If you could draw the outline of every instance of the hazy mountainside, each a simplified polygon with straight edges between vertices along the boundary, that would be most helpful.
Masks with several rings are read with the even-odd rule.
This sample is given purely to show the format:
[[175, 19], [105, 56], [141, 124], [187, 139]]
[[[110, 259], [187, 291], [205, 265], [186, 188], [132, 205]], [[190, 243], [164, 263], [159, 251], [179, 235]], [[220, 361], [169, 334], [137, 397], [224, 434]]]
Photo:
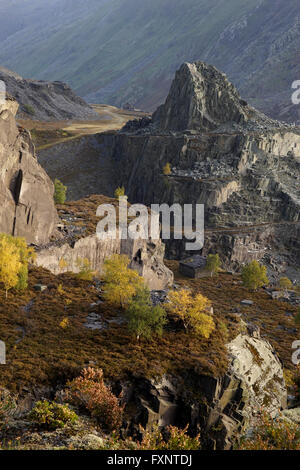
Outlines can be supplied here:
[[18, 117], [44, 121], [63, 120], [75, 119], [80, 120], [95, 120], [100, 116], [81, 98], [76, 95], [69, 86], [62, 82], [49, 82], [24, 79], [15, 73], [4, 68], [0, 67], [0, 80], [5, 81], [7, 92], [18, 101], [19, 106]]
[[185, 61], [203, 60], [225, 71], [246, 98], [253, 99], [254, 104], [275, 117], [297, 120], [296, 106], [291, 108], [291, 83], [300, 77], [299, 57], [300, 31], [298, 0], [145, 0], [88, 0], [83, 3], [77, 0], [52, 1], [34, 0], [25, 3], [20, 0], [9, 2], [3, 0], [0, 9], [0, 20], [2, 44], [0, 54], [1, 63], [25, 76], [33, 76], [40, 79], [67, 81], [81, 95], [94, 102], [104, 102], [120, 106], [129, 101], [137, 107], [152, 110], [165, 99], [175, 70]]

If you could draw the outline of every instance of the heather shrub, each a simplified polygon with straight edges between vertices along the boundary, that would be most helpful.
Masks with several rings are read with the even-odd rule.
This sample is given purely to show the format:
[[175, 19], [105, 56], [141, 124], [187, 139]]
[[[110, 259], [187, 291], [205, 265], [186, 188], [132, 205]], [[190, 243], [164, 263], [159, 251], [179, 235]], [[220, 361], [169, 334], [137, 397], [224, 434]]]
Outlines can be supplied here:
[[239, 450], [300, 450], [300, 427], [282, 418], [274, 420], [268, 413], [263, 413], [261, 416], [260, 421], [255, 428], [251, 437], [247, 437], [242, 439], [239, 445]]
[[70, 409], [68, 405], [63, 405], [56, 403], [51, 403], [45, 400], [46, 401], [38, 401], [34, 407], [31, 411], [29, 415], [29, 419], [35, 423], [44, 426], [49, 429], [53, 429], [62, 428], [66, 425], [75, 423], [77, 421], [78, 417], [75, 412]]
[[200, 436], [192, 437], [188, 436], [187, 432], [188, 428], [180, 429], [174, 426], [168, 426], [166, 434], [166, 438], [164, 438], [157, 425], [150, 430], [144, 431], [146, 430], [141, 429], [143, 433], [143, 438], [141, 442], [138, 446], [139, 451], [140, 450], [200, 450]]
[[119, 398], [114, 395], [110, 389], [110, 388], [105, 385], [103, 375], [102, 369], [87, 368], [82, 371], [80, 376], [67, 383], [68, 387], [66, 391], [67, 400], [71, 401], [75, 405], [87, 409], [97, 420], [104, 428], [110, 431], [118, 429], [122, 425], [123, 408], [119, 403]]

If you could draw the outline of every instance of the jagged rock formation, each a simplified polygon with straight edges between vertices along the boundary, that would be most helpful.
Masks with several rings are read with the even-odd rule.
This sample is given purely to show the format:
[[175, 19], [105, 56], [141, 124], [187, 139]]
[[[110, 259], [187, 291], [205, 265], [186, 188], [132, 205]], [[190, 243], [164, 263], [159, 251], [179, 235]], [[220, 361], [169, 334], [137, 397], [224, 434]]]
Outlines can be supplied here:
[[[115, 181], [124, 185], [131, 202], [182, 204], [189, 203], [205, 204], [206, 226], [208, 230], [221, 229], [234, 229], [237, 236], [243, 228], [264, 230], [265, 226], [285, 222], [298, 225], [300, 213], [300, 190], [298, 182], [300, 175], [300, 129], [272, 120], [249, 106], [239, 96], [235, 88], [227, 81], [226, 77], [211, 66], [201, 63], [183, 65], [177, 73], [165, 104], [154, 113], [152, 121], [128, 123], [119, 133], [99, 135], [98, 140], [102, 159], [110, 160], [116, 166]], [[163, 175], [163, 167], [169, 162], [173, 170], [169, 176]]]
[[165, 246], [160, 239], [154, 239], [144, 240], [120, 239], [118, 230], [116, 237], [105, 240], [99, 239], [96, 234], [96, 228], [99, 220], [96, 216], [97, 207], [101, 204], [117, 204], [117, 200], [95, 195], [85, 199], [67, 204], [58, 209], [61, 218], [60, 231], [60, 236], [45, 246], [40, 246], [37, 250], [36, 264], [50, 270], [54, 274], [70, 271], [75, 273], [79, 272], [78, 259], [88, 259], [92, 270], [102, 273], [104, 261], [114, 254], [126, 254], [130, 261], [130, 267], [143, 276], [150, 290], [161, 290], [172, 285], [174, 277], [172, 272], [164, 265]]
[[208, 131], [216, 128], [223, 124], [237, 123], [242, 125], [252, 119], [263, 121], [262, 115], [248, 105], [240, 97], [236, 89], [227, 79], [226, 75], [218, 71], [215, 67], [209, 66], [201, 62], [191, 64], [187, 63], [183, 64], [181, 68], [177, 72], [168, 96], [164, 105], [160, 106], [153, 116], [153, 123], [163, 130], [185, 131], [189, 129], [202, 131]]
[[[85, 258], [89, 260], [92, 269], [101, 273], [105, 259], [109, 258], [114, 254], [126, 254], [131, 261], [130, 267], [138, 272], [144, 278], [147, 285], [151, 290], [162, 290], [172, 285], [173, 281], [173, 273], [163, 264], [164, 254], [164, 246], [160, 240], [152, 240], [148, 242], [141, 240], [123, 240], [115, 239], [104, 241], [99, 239], [95, 235], [79, 239], [72, 247], [67, 242], [58, 248], [55, 244], [39, 251], [38, 250], [36, 264], [50, 270], [54, 274], [70, 271], [75, 273], [79, 272], [78, 260]], [[66, 266], [60, 268], [60, 260], [64, 259]]]
[[[189, 426], [190, 431], [195, 433], [200, 432], [202, 443], [205, 449], [230, 449], [236, 439], [254, 425], [257, 413], [263, 408], [273, 417], [277, 415], [279, 410], [287, 408], [287, 396], [282, 365], [273, 348], [268, 342], [260, 338], [259, 330], [254, 328], [249, 325], [244, 332], [238, 335], [228, 346], [230, 365], [227, 373], [221, 377], [195, 376], [186, 379], [183, 384], [174, 377], [164, 376], [160, 381], [136, 380], [133, 386], [123, 385], [123, 391], [127, 401], [133, 401], [137, 410], [134, 420], [129, 429], [133, 432], [135, 423], [140, 423], [146, 428], [156, 423], [162, 426], [174, 425]], [[193, 388], [197, 390], [197, 399], [188, 390], [193, 381]]]
[[84, 100], [76, 95], [68, 85], [62, 82], [50, 82], [24, 79], [18, 75], [4, 68], [0, 67], [0, 80], [4, 81], [8, 93], [16, 99], [20, 105], [17, 117], [43, 121], [55, 121], [75, 119], [78, 120], [97, 120], [99, 116]]
[[38, 163], [35, 154], [35, 150], [29, 134], [25, 129], [17, 127], [15, 117], [19, 105], [9, 96], [4, 103], [0, 105], [0, 232], [5, 232], [17, 236], [25, 237], [28, 243], [38, 244], [47, 242], [56, 227], [57, 215], [53, 199], [54, 188], [52, 182], [43, 169]]

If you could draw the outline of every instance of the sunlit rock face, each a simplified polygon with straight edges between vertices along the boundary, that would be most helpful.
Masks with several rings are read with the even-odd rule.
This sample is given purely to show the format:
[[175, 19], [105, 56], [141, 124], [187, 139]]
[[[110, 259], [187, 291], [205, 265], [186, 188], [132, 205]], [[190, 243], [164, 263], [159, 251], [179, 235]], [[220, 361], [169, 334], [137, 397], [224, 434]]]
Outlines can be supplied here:
[[[122, 254], [127, 255], [130, 261], [130, 267], [138, 272], [144, 279], [148, 287], [152, 290], [162, 290], [173, 285], [173, 274], [164, 264], [164, 245], [160, 239], [156, 240], [148, 240], [136, 239], [120, 240], [118, 237], [106, 240], [101, 240], [95, 235], [87, 237], [83, 237], [71, 245], [65, 242], [58, 247], [55, 243], [42, 249], [37, 252], [37, 265], [48, 269], [55, 274], [57, 274], [68, 271], [79, 272], [78, 259], [82, 258], [88, 259], [92, 269], [101, 273], [103, 270], [105, 260], [109, 258], [114, 254]], [[66, 262], [64, 268], [59, 264], [62, 259]]]
[[15, 120], [18, 105], [12, 98], [7, 98], [0, 106], [0, 231], [17, 236], [25, 237], [28, 243], [39, 244], [47, 242], [54, 231], [57, 220], [57, 216], [53, 198], [54, 189], [51, 180], [37, 161], [33, 144], [30, 135], [25, 129], [18, 127]]

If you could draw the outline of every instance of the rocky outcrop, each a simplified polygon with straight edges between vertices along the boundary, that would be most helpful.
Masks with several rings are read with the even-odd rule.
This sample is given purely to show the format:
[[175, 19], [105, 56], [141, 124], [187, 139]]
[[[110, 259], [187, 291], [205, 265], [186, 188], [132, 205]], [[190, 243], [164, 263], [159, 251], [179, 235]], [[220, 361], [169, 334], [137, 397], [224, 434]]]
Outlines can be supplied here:
[[[225, 76], [213, 67], [202, 63], [183, 65], [177, 73], [165, 104], [154, 113], [152, 121], [129, 123], [118, 133], [98, 135], [99, 153], [102, 159], [112, 162], [115, 168], [114, 182], [125, 186], [130, 202], [142, 202], [148, 205], [154, 203], [205, 204], [206, 230], [221, 230], [237, 227], [236, 234], [240, 234], [240, 229], [287, 222], [298, 225], [300, 218], [300, 193], [298, 181], [300, 176], [300, 129], [268, 118], [245, 103]], [[163, 169], [167, 162], [171, 165], [171, 174], [163, 175]]]
[[205, 449], [230, 449], [237, 438], [244, 433], [254, 425], [257, 414], [263, 409], [273, 417], [277, 415], [279, 410], [287, 408], [287, 394], [284, 381], [282, 365], [273, 348], [268, 342], [260, 338], [259, 330], [249, 325], [245, 332], [238, 335], [228, 346], [230, 365], [227, 373], [219, 378], [193, 375], [193, 385], [189, 376], [182, 384], [174, 377], [164, 377], [158, 381], [136, 381], [133, 386], [128, 384], [123, 386], [124, 396], [128, 402], [134, 401], [137, 411], [128, 431], [133, 432], [139, 422], [146, 429], [155, 423], [162, 427], [170, 425], [184, 426], [188, 424], [191, 432], [195, 434], [200, 432], [202, 443]]
[[[129, 258], [131, 262], [130, 267], [136, 270], [140, 275], [144, 277], [146, 283], [151, 290], [161, 290], [173, 284], [173, 274], [164, 264], [164, 246], [161, 240], [134, 240], [130, 239], [126, 240], [115, 239], [99, 240], [95, 234], [81, 239], [71, 244], [65, 243], [58, 247], [55, 243], [45, 248], [38, 250], [37, 255], [36, 264], [50, 270], [54, 274], [70, 271], [75, 273], [79, 272], [78, 259], [88, 259], [92, 269], [101, 273], [105, 259], [109, 258], [114, 254], [126, 254]], [[63, 263], [59, 262], [63, 259]]]
[[35, 154], [35, 150], [29, 134], [25, 129], [16, 127], [15, 115], [19, 105], [11, 98], [7, 98], [5, 102], [0, 105], [0, 231], [17, 236], [25, 237], [28, 243], [38, 244], [47, 242], [56, 227], [57, 215], [53, 199], [54, 188], [52, 182], [43, 169], [38, 163]]
[[236, 89], [227, 79], [226, 75], [220, 72], [214, 67], [201, 62], [197, 62], [192, 64], [186, 62], [177, 72], [166, 101], [153, 115], [153, 123], [163, 130], [167, 130], [182, 131], [190, 129], [194, 130], [207, 131], [218, 128], [222, 124], [235, 123], [240, 124], [244, 124], [248, 121], [255, 120], [267, 121], [267, 118], [262, 115], [248, 105], [245, 101], [241, 99]]
[[8, 93], [16, 99], [20, 105], [17, 117], [43, 121], [57, 121], [74, 119], [79, 120], [97, 120], [99, 116], [82, 98], [78, 97], [68, 85], [62, 82], [50, 82], [24, 79], [18, 75], [4, 68], [0, 67], [0, 80], [4, 81]]
[[[284, 273], [291, 279], [300, 281], [300, 272], [297, 268], [300, 264], [300, 223], [288, 222], [265, 224], [233, 228], [221, 228], [209, 229], [205, 231], [205, 240], [202, 255], [206, 256], [210, 253], [219, 253], [224, 269], [231, 271], [238, 271], [242, 265], [246, 264], [254, 260], [259, 260], [264, 262], [268, 269], [268, 275], [271, 280], [277, 281]], [[166, 257], [169, 259], [181, 260], [190, 256], [194, 256], [195, 252], [190, 251], [186, 251], [187, 238], [181, 240], [165, 240], [166, 250]]]

